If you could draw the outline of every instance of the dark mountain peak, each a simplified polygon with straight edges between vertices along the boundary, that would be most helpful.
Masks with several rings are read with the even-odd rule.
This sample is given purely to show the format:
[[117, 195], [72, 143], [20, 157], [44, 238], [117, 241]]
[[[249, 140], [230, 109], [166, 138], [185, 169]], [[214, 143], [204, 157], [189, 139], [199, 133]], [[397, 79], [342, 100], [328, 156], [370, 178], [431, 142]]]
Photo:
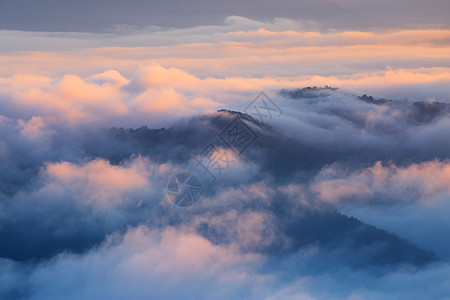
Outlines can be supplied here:
[[271, 126], [254, 118], [250, 115], [246, 113], [243, 112], [226, 109], [221, 109], [217, 112], [224, 114], [231, 119], [235, 119], [233, 118], [238, 117], [242, 120], [258, 126], [265, 129], [269, 129], [272, 127]]
[[372, 96], [365, 94], [361, 96], [358, 96], [357, 99], [358, 99], [368, 103], [379, 105], [389, 104], [392, 103], [392, 100], [388, 100], [383, 98], [379, 98], [377, 99]]
[[281, 89], [278, 94], [284, 97], [289, 97], [295, 99], [307, 98], [307, 99], [324, 97], [328, 96], [332, 92], [333, 92], [339, 89], [336, 87], [331, 87], [327, 85], [324, 87], [316, 87], [318, 86], [300, 88], [294, 89]]
[[424, 124], [429, 123], [442, 116], [446, 114], [450, 113], [450, 105], [445, 103], [437, 102], [412, 102], [412, 108], [408, 116], [409, 121], [414, 124]]

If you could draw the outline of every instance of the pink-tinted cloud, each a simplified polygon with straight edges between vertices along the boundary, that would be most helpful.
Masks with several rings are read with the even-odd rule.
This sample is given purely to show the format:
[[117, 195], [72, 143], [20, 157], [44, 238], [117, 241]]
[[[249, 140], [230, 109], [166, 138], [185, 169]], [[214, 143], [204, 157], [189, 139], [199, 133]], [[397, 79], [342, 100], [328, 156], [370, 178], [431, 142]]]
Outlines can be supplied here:
[[[7, 113], [27, 120], [33, 117], [49, 117], [55, 122], [71, 124], [102, 123], [112, 126], [127, 120], [135, 126], [151, 123], [159, 127], [172, 118], [207, 112], [221, 108], [242, 108], [262, 90], [277, 90], [283, 88], [316, 85], [332, 85], [351, 90], [362, 90], [366, 87], [373, 90], [382, 89], [417, 89], [427, 86], [438, 85], [445, 89], [444, 83], [450, 82], [450, 74], [446, 68], [386, 70], [382, 72], [362, 74], [354, 74], [350, 76], [303, 76], [292, 78], [265, 77], [257, 78], [230, 77], [225, 79], [210, 77], [202, 79], [177, 68], [165, 68], [156, 65], [149, 68], [140, 68], [129, 81], [118, 72], [113, 70], [89, 76], [85, 79], [74, 75], [68, 75], [53, 79], [31, 75], [19, 75], [1, 79], [0, 88], [4, 98], [3, 105], [8, 108]], [[439, 97], [435, 100], [447, 101]]]
[[335, 167], [324, 168], [321, 173], [317, 176], [311, 190], [316, 193], [319, 199], [328, 202], [337, 203], [341, 201], [365, 201], [362, 199], [373, 202], [385, 202], [394, 204], [398, 201], [405, 202], [419, 201], [425, 204], [438, 200], [442, 197], [450, 195], [450, 164], [446, 161], [430, 161], [402, 167], [394, 165], [383, 166], [381, 162], [377, 162], [374, 166], [352, 173], [346, 171]]
[[48, 182], [42, 190], [52, 194], [56, 191], [63, 191], [70, 194], [77, 195], [76, 197], [81, 203], [88, 204], [113, 205], [120, 204], [125, 198], [126, 193], [144, 189], [151, 190], [152, 184], [149, 177], [152, 173], [152, 163], [146, 159], [140, 157], [133, 160], [126, 165], [118, 166], [111, 165], [108, 161], [97, 159], [82, 165], [73, 164], [68, 162], [52, 163], [47, 164], [45, 171]]

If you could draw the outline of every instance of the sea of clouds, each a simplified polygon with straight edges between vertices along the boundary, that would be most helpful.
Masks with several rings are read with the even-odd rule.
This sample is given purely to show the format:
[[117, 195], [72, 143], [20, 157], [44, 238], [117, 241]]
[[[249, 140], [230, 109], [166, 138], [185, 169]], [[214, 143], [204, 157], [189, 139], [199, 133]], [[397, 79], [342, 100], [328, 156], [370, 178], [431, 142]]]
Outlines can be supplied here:
[[[391, 32], [306, 32], [298, 29], [296, 22], [282, 18], [267, 23], [231, 16], [223, 25], [176, 29], [144, 29], [109, 34], [20, 32], [0, 31], [6, 43], [0, 46], [0, 299], [15, 299], [303, 299], [446, 299], [450, 293], [450, 257], [448, 212], [450, 207], [450, 121], [448, 53], [449, 30], [410, 30]], [[202, 169], [196, 166], [195, 156], [238, 116], [259, 137], [241, 154], [223, 148], [232, 161], [214, 183], [201, 179], [206, 190], [198, 202], [187, 208], [176, 207], [166, 199], [167, 183], [176, 173], [189, 171], [203, 179]], [[262, 120], [258, 114], [239, 115], [263, 89], [283, 113]]]

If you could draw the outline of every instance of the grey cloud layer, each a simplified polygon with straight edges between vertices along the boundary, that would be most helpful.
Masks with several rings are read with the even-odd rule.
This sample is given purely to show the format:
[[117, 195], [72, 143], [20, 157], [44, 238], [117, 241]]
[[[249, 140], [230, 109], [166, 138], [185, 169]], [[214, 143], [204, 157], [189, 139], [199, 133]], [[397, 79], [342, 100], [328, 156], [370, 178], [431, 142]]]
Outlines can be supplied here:
[[125, 4], [119, 1], [79, 1], [70, 3], [53, 0], [44, 0], [31, 2], [22, 0], [16, 1], [1, 0], [0, 5], [0, 28], [5, 29], [48, 31], [100, 32], [112, 29], [115, 25], [142, 26], [154, 25], [168, 27], [182, 27], [221, 23], [225, 17], [232, 15], [239, 15], [264, 20], [269, 18], [280, 17], [305, 20], [311, 27], [323, 29], [359, 29], [411, 27], [425, 26], [432, 27], [448, 25], [447, 13], [450, 8], [448, 2], [444, 0], [423, 1], [419, 0], [384, 1], [314, 0], [290, 1], [284, 0], [276, 2], [270, 1], [203, 1], [195, 0], [186, 2], [177, 0], [163, 1], [146, 1], [138, 0], [130, 1]]

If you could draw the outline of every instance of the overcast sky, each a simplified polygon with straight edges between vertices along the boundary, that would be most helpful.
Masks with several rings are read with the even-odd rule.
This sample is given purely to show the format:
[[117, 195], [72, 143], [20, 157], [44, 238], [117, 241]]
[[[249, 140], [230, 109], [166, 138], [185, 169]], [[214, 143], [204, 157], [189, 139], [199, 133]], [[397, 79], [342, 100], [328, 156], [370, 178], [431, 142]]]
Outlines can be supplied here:
[[185, 27], [203, 25], [221, 24], [226, 17], [232, 15], [242, 16], [262, 21], [266, 21], [276, 17], [282, 17], [305, 21], [309, 27], [323, 30], [327, 29], [350, 30], [365, 30], [399, 28], [440, 28], [448, 26], [449, 22], [448, 13], [450, 9], [450, 2], [446, 0], [400, 0], [396, 1], [380, 0], [284, 0], [275, 1], [263, 0], [239, 1], [224, 1], [216, 0], [206, 1], [196, 0], [186, 1], [178, 0], [156, 1], [133, 0], [129, 1], [111, 0], [101, 0], [97, 1], [83, 0], [76, 1], [46, 0], [33, 1], [21, 0], [10, 1], [6, 0], [0, 0], [0, 29], [48, 31], [102, 32], [111, 30], [118, 25], [141, 26]]

